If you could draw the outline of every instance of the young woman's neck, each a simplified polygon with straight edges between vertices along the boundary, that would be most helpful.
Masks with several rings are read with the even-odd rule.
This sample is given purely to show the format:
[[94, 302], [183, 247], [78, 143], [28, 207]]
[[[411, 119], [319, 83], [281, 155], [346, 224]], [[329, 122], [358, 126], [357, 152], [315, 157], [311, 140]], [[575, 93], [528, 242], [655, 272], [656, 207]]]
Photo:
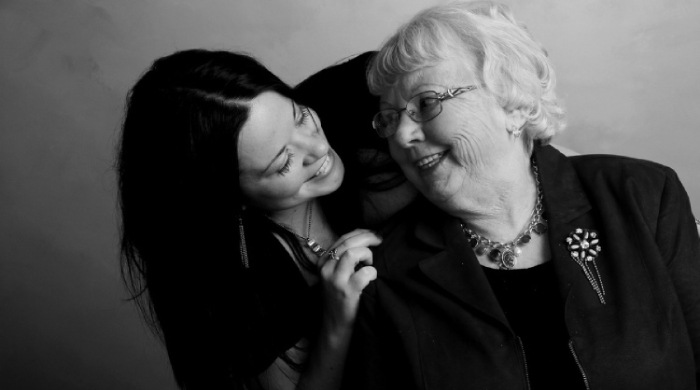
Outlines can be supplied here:
[[303, 203], [288, 209], [276, 211], [267, 215], [269, 218], [287, 228], [297, 235], [304, 237], [309, 237], [320, 244], [325, 248], [329, 247], [337, 238], [331, 227], [321, 206], [319, 200], [315, 199], [308, 202]]

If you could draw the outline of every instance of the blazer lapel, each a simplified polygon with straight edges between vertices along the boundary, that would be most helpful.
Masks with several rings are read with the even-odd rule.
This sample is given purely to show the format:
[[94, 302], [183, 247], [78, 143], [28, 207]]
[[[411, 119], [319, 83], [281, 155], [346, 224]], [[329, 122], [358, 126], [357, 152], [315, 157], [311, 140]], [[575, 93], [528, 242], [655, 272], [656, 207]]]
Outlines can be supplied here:
[[570, 252], [567, 247], [566, 237], [577, 228], [594, 228], [594, 221], [589, 212], [592, 208], [570, 161], [555, 149], [549, 146], [535, 148], [535, 158], [540, 171], [544, 201], [545, 215], [549, 225], [548, 234], [550, 245], [550, 250], [560, 288], [561, 295], [565, 306], [570, 299], [572, 291], [586, 291], [581, 289], [591, 289], [592, 299], [597, 299], [590, 286], [577, 286], [582, 283], [587, 285], [588, 281], [577, 264], [570, 256]]
[[418, 266], [422, 273], [443, 290], [466, 305], [508, 327], [508, 322], [492, 290], [488, 281], [462, 231], [459, 221], [446, 215], [441, 211], [436, 209], [432, 215], [440, 215], [444, 218], [433, 218], [425, 223], [419, 223], [415, 230], [416, 238], [429, 245], [437, 246], [440, 250], [438, 253], [419, 262]]

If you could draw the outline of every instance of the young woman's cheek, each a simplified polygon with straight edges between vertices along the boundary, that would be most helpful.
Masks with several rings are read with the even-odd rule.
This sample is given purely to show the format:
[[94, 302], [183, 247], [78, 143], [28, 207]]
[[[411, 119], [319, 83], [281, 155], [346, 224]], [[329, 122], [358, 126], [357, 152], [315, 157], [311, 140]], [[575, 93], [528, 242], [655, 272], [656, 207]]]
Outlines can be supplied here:
[[303, 181], [296, 175], [291, 172], [289, 172], [279, 180], [276, 181], [270, 185], [268, 190], [269, 194], [273, 197], [280, 198], [285, 198], [294, 197], [298, 193], [300, 188]]
[[284, 175], [277, 173], [262, 179], [255, 185], [250, 194], [248, 194], [252, 201], [262, 207], [274, 207], [280, 203], [284, 203], [286, 199], [294, 196], [298, 189], [294, 182], [290, 180], [289, 175], [293, 175], [291, 171]]

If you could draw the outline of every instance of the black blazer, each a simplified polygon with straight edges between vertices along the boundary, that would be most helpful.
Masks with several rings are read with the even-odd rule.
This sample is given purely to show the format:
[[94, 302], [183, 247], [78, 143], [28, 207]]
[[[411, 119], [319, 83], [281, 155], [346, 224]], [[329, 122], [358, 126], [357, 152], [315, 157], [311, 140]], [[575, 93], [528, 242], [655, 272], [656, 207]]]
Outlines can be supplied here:
[[[582, 377], [590, 389], [695, 389], [700, 363], [700, 244], [687, 195], [673, 170], [652, 162], [613, 156], [589, 155], [567, 158], [550, 146], [536, 148], [534, 154], [540, 170], [551, 253], [564, 309], [571, 353], [578, 362]], [[528, 389], [526, 362], [520, 345], [462, 231], [459, 221], [424, 201], [401, 213], [374, 256], [379, 278], [365, 289], [345, 376], [346, 389]], [[602, 303], [578, 264], [573, 261], [564, 239], [577, 227], [599, 231], [602, 250], [597, 261], [605, 290], [606, 305]]]

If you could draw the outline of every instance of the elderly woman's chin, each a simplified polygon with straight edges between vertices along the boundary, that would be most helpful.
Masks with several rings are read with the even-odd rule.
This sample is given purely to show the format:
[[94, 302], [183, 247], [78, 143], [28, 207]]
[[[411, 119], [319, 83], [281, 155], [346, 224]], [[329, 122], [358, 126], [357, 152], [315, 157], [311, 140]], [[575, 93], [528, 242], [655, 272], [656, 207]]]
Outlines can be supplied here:
[[459, 194], [468, 178], [466, 171], [462, 168], [455, 166], [445, 155], [435, 165], [425, 168], [413, 167], [410, 171], [404, 170], [409, 181], [428, 199], [439, 207], [445, 206]]

